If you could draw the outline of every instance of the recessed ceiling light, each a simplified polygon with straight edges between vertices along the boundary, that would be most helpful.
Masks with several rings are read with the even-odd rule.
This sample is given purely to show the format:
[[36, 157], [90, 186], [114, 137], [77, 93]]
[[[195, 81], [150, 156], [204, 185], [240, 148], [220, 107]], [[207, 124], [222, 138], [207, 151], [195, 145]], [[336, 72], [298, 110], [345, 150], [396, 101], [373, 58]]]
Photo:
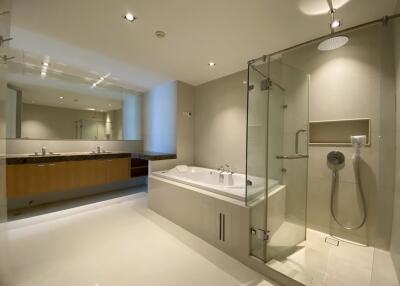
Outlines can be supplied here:
[[43, 62], [42, 65], [46, 67], [49, 65], [48, 62]]
[[91, 111], [95, 111], [97, 109], [93, 108], [87, 108], [87, 110]]
[[136, 18], [132, 13], [131, 13], [130, 12], [126, 13], [123, 17], [125, 19], [131, 22], [132, 22], [137, 19]]
[[110, 107], [113, 105], [109, 104], [107, 105]]
[[42, 71], [41, 74], [41, 76], [46, 76], [46, 72], [44, 71]]
[[217, 64], [214, 62], [210, 62], [207, 64], [211, 67], [213, 67]]
[[59, 99], [64, 99], [64, 97], [62, 96], [60, 96]]

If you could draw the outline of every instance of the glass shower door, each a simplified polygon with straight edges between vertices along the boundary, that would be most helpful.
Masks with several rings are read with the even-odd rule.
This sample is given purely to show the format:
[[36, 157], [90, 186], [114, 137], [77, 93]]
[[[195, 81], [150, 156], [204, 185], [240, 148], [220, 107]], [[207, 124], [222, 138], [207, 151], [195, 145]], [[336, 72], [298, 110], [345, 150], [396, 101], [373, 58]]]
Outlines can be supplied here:
[[307, 74], [284, 63], [284, 58], [280, 57], [276, 59], [271, 59], [270, 68], [269, 110], [268, 123], [269, 127], [267, 147], [268, 155], [268, 171], [269, 189], [267, 198], [267, 229], [269, 233], [269, 239], [267, 243], [266, 256], [267, 262], [276, 257], [285, 257], [295, 250], [297, 245], [306, 239], [306, 209], [308, 162], [308, 112], [309, 78]]
[[266, 212], [267, 204], [266, 200], [267, 182], [267, 160], [268, 116], [268, 99], [269, 91], [266, 85], [269, 71], [268, 58], [265, 57], [249, 63], [248, 70], [248, 99], [247, 126], [247, 152], [246, 191], [246, 204], [250, 207], [251, 213], [251, 238], [250, 254], [266, 262], [266, 241], [267, 237], [266, 226], [267, 221]]
[[246, 202], [251, 211], [251, 243], [250, 254], [266, 262], [276, 257], [287, 253], [299, 243], [305, 240], [306, 224], [306, 204], [308, 156], [308, 86], [309, 80], [308, 75], [283, 63], [282, 58], [276, 59], [265, 57], [250, 63], [248, 69], [248, 98], [247, 143]]

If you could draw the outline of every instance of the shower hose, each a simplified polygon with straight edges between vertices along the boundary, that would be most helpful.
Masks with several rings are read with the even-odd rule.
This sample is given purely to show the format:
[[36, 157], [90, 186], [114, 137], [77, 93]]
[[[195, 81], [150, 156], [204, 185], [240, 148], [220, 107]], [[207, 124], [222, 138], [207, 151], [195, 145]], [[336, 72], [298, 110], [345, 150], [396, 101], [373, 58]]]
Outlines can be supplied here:
[[342, 227], [347, 230], [356, 230], [361, 228], [365, 224], [367, 217], [366, 201], [361, 182], [360, 175], [360, 167], [359, 169], [360, 158], [359, 154], [354, 154], [352, 160], [355, 177], [362, 203], [363, 218], [360, 224], [350, 227], [345, 225], [340, 222], [335, 213], [334, 208], [334, 198], [338, 189], [336, 187], [338, 179], [338, 170], [336, 169], [332, 171], [331, 197], [330, 208], [331, 214], [336, 223]]

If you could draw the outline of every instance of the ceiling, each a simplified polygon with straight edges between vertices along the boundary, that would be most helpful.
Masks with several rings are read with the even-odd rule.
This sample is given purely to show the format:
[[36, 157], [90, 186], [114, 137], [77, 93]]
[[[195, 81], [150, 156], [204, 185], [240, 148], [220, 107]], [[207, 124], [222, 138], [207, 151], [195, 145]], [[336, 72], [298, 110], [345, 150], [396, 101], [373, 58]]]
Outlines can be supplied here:
[[[145, 91], [156, 85], [173, 80], [177, 80], [196, 85], [245, 69], [248, 60], [321, 36], [329, 32], [329, 18], [327, 14], [329, 7], [326, 0], [138, 0], [13, 0], [11, 33], [14, 38], [12, 47], [45, 56], [61, 65], [74, 66], [100, 75], [110, 73], [112, 78], [138, 91]], [[398, 0], [333, 0], [333, 4], [345, 28], [391, 14]], [[138, 17], [136, 21], [132, 23], [121, 18], [128, 10]], [[156, 30], [166, 31], [166, 37], [162, 39], [156, 38], [154, 34]], [[216, 62], [216, 66], [211, 68], [206, 64], [210, 61]]]

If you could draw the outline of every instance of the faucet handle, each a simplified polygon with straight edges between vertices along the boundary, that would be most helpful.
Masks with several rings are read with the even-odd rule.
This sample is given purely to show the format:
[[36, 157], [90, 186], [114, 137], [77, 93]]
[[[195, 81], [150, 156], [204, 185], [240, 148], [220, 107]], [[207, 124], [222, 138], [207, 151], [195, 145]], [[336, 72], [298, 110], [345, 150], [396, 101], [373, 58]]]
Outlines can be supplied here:
[[225, 164], [226, 170], [228, 172], [232, 174], [233, 174], [232, 168], [231, 168], [229, 164]]

